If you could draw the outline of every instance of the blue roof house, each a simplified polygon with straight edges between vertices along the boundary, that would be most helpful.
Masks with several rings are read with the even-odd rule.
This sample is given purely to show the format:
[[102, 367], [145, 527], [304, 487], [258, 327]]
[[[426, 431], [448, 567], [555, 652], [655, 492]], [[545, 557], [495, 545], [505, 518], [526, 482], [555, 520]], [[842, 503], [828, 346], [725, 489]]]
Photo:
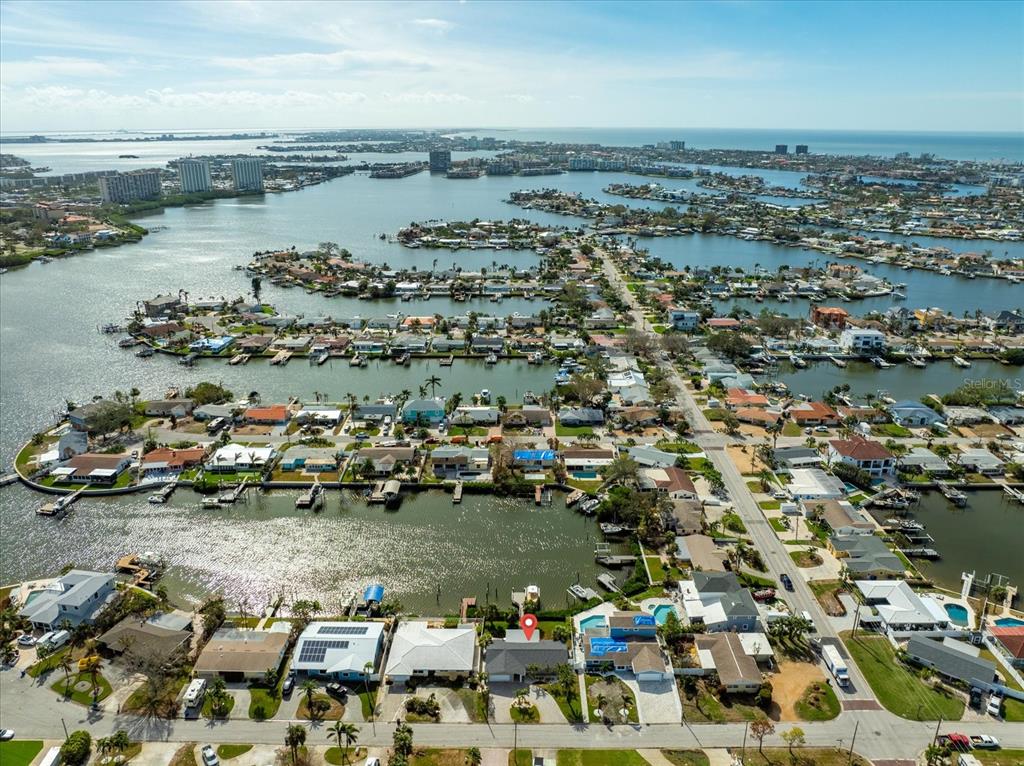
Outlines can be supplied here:
[[553, 450], [535, 449], [537, 450], [517, 450], [513, 452], [513, 460], [515, 465], [526, 468], [544, 468], [553, 466], [557, 459], [557, 453]]
[[902, 400], [891, 406], [889, 410], [894, 422], [903, 427], [929, 427], [942, 420], [942, 416], [924, 404], [911, 400]]
[[436, 398], [420, 399], [411, 400], [404, 405], [402, 412], [402, 419], [404, 423], [411, 424], [424, 423], [422, 424], [437, 425], [445, 416], [445, 404], [443, 399]]

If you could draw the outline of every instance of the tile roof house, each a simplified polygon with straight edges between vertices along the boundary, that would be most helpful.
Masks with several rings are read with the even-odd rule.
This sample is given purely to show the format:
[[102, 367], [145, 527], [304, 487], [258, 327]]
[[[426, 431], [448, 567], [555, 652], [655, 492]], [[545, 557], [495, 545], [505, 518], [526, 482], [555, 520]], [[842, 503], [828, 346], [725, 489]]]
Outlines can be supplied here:
[[673, 499], [696, 499], [697, 493], [695, 486], [687, 473], [683, 469], [673, 466], [661, 468], [642, 468], [639, 472], [638, 480], [640, 488], [644, 490], [663, 492]]
[[427, 676], [466, 677], [477, 668], [477, 646], [475, 629], [471, 627], [449, 628], [432, 628], [425, 622], [406, 622], [402, 621], [394, 632], [385, 672], [390, 679], [397, 683], [403, 683], [412, 677]]
[[838, 413], [830, 406], [822, 402], [811, 401], [813, 402], [799, 402], [790, 407], [789, 413], [793, 420], [800, 426], [835, 425], [839, 424], [840, 420]]
[[143, 474], [148, 478], [154, 476], [176, 474], [190, 468], [201, 464], [205, 457], [206, 447], [197, 447], [181, 449], [173, 449], [164, 447], [152, 450], [143, 456], [141, 466]]
[[251, 407], [245, 410], [243, 414], [243, 419], [246, 424], [280, 425], [286, 423], [290, 416], [287, 405], [272, 405], [263, 407]]
[[35, 594], [31, 601], [23, 605], [18, 615], [29, 621], [37, 629], [54, 630], [67, 620], [74, 627], [83, 623], [92, 624], [96, 617], [115, 597], [115, 577], [111, 574], [73, 569]]
[[1018, 668], [1024, 668], [1024, 626], [998, 626], [994, 625], [989, 628], [990, 634], [994, 637], [997, 643], [1012, 664]]
[[875, 478], [879, 478], [894, 473], [896, 464], [895, 456], [891, 453], [879, 442], [861, 438], [830, 440], [828, 453], [832, 463], [841, 462], [855, 467], [865, 471]]

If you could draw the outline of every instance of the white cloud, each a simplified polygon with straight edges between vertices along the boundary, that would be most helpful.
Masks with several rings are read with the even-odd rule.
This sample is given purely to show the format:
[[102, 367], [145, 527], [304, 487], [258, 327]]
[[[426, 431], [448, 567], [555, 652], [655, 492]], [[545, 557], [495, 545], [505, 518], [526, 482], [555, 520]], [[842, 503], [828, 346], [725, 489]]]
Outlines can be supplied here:
[[94, 79], [119, 77], [125, 72], [125, 67], [114, 67], [102, 62], [91, 59], [59, 56], [40, 56], [30, 59], [4, 62], [2, 68], [3, 81], [8, 84], [39, 83], [54, 79]]
[[454, 25], [450, 22], [446, 20], [435, 18], [421, 18], [417, 19], [413, 19], [411, 24], [439, 32], [448, 32]]
[[405, 70], [409, 69], [422, 70], [430, 69], [433, 65], [428, 58], [396, 52], [376, 50], [346, 50], [327, 53], [314, 53], [310, 52], [251, 57], [216, 57], [211, 60], [211, 64], [224, 68], [242, 70], [268, 77], [283, 74], [292, 74], [330, 72], [346, 70]]

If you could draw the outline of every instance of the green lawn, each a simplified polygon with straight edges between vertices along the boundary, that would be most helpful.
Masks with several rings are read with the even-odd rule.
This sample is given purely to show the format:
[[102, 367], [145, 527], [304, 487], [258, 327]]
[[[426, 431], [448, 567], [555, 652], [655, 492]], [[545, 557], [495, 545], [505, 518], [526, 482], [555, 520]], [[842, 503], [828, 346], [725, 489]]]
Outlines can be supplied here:
[[742, 534], [747, 531], [746, 527], [740, 516], [735, 513], [727, 513], [723, 515], [722, 523], [725, 529]]
[[532, 750], [521, 749], [513, 751], [510, 751], [508, 755], [508, 766], [532, 766]]
[[779, 510], [781, 505], [780, 501], [773, 499], [759, 502], [759, 507], [763, 510]]
[[510, 714], [513, 721], [522, 724], [531, 724], [540, 722], [540, 715], [537, 707], [531, 704], [526, 707], [520, 707], [514, 704], [510, 707]]
[[70, 652], [70, 647], [67, 646], [49, 655], [44, 659], [36, 663], [29, 667], [27, 672], [29, 676], [35, 678], [55, 669], [59, 666], [62, 657]]
[[1024, 749], [1011, 749], [991, 752], [981, 751], [975, 751], [972, 753], [979, 761], [987, 766], [1020, 766], [1024, 761]]
[[662, 750], [661, 752], [664, 757], [675, 766], [709, 766], [709, 758], [703, 751], [697, 750]]
[[252, 749], [253, 745], [249, 744], [222, 744], [217, 749], [217, 755], [222, 759], [231, 759], [239, 756], [247, 752]]
[[807, 721], [824, 721], [836, 718], [840, 712], [840, 703], [831, 685], [823, 682], [815, 682], [808, 686], [801, 698], [795, 706], [795, 710], [801, 719]]
[[213, 710], [213, 698], [209, 695], [206, 696], [202, 707], [202, 714], [205, 718], [212, 719], [216, 718], [221, 719], [225, 719], [229, 717], [230, 713], [234, 706], [235, 700], [234, 696], [229, 691], [224, 699], [224, 706], [215, 717]]
[[274, 689], [258, 686], [250, 686], [250, 703], [248, 713], [249, 718], [255, 720], [265, 720], [275, 717], [281, 703], [280, 685]]
[[559, 750], [557, 756], [556, 766], [648, 766], [647, 761], [640, 756], [635, 750]]
[[790, 437], [796, 437], [800, 436], [802, 432], [800, 427], [795, 422], [787, 421], [784, 425], [780, 435]]
[[898, 438], [905, 438], [914, 435], [909, 429], [894, 423], [888, 423], [886, 424], [878, 424], [871, 427], [872, 433], [877, 436], [884, 436]]
[[556, 436], [565, 437], [569, 437], [587, 435], [593, 434], [593, 428], [585, 426], [573, 427], [564, 426], [560, 424], [556, 424], [555, 428]]
[[784, 532], [789, 531], [789, 527], [786, 526], [781, 518], [777, 517], [773, 517], [769, 519], [769, 523], [773, 530], [780, 532]]
[[886, 637], [859, 635], [854, 639], [845, 631], [842, 637], [850, 653], [883, 706], [897, 715], [913, 720], [935, 720], [941, 716], [945, 720], [960, 720], [964, 710], [964, 704], [959, 698], [936, 691], [907, 668], [897, 661], [893, 648]]
[[38, 740], [13, 740], [0, 743], [0, 763], [4, 766], [28, 766], [43, 748], [43, 742]]
[[548, 684], [541, 687], [550, 694], [557, 704], [562, 714], [568, 722], [580, 721], [582, 718], [578, 690], [578, 686], [574, 685], [573, 690], [568, 698], [563, 695], [556, 684]]
[[[91, 691], [92, 681], [90, 673], [85, 672], [73, 674], [68, 678], [63, 677], [50, 687], [59, 694], [65, 696], [82, 705], [91, 705], [94, 699]], [[110, 684], [102, 675], [98, 673], [97, 680], [99, 692], [95, 700], [100, 701], [109, 696], [112, 690]], [[81, 685], [85, 685], [84, 689], [76, 688]]]

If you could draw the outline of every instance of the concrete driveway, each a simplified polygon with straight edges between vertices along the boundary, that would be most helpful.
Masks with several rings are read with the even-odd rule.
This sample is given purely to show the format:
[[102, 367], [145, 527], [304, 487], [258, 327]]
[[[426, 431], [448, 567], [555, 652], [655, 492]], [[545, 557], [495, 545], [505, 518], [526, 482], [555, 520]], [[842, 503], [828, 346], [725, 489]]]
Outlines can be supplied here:
[[639, 721], [643, 724], [662, 723], [680, 723], [682, 719], [682, 710], [674, 678], [666, 681], [638, 683], [634, 678], [625, 678], [619, 677], [631, 689], [636, 699], [637, 703]]
[[[515, 693], [520, 689], [524, 688], [524, 684], [499, 683], [490, 685], [492, 704], [493, 718], [496, 723], [512, 723], [511, 712], [511, 705], [515, 698]], [[566, 723], [566, 719], [552, 696], [537, 685], [530, 685], [528, 698], [537, 708], [540, 715], [540, 722], [544, 724], [559, 723]]]

